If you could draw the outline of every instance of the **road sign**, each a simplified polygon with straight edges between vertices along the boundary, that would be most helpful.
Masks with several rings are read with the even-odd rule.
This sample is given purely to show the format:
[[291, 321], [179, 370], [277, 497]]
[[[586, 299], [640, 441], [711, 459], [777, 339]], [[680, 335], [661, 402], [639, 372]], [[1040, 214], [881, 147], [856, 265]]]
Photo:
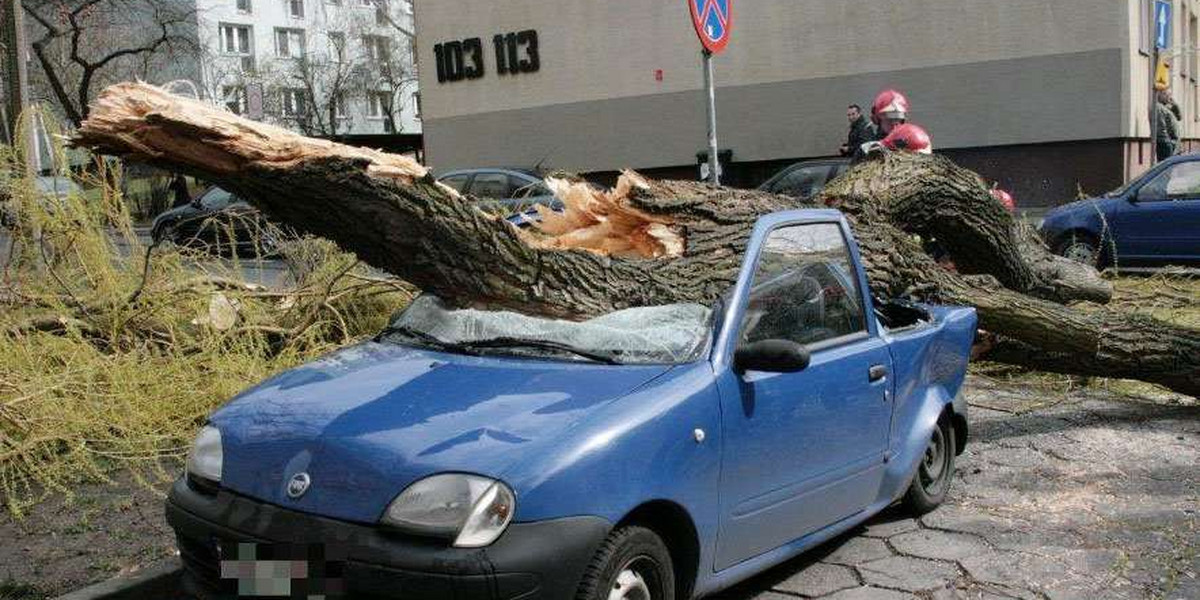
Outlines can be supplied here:
[[1170, 86], [1170, 79], [1169, 66], [1166, 61], [1160, 58], [1158, 62], [1155, 74], [1155, 79], [1154, 88], [1157, 90], [1167, 90]]
[[1156, 0], [1155, 5], [1155, 18], [1154, 22], [1155, 30], [1155, 47], [1161, 50], [1169, 48], [1171, 39], [1171, 28], [1172, 6], [1171, 2], [1166, 0]]
[[691, 14], [694, 27], [702, 44], [707, 51], [714, 54], [722, 51], [728, 43], [732, 29], [732, 0], [687, 0]]

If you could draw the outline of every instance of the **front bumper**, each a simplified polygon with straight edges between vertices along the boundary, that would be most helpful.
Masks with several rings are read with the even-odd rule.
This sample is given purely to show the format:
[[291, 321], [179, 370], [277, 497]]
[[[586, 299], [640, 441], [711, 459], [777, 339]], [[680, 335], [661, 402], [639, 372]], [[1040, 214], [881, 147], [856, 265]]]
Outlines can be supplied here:
[[[451, 548], [444, 542], [411, 537], [367, 525], [336, 520], [285, 509], [222, 490], [213, 495], [195, 492], [182, 477], [172, 488], [166, 504], [166, 519], [176, 532], [183, 563], [198, 595], [211, 598], [238, 597], [237, 581], [221, 578], [221, 559], [232, 560], [227, 549], [243, 543], [330, 548], [329, 556], [336, 556], [340, 582], [324, 590], [358, 599], [391, 598], [421, 600], [558, 600], [574, 596], [584, 569], [612, 526], [600, 517], [573, 517], [528, 523], [513, 523], [491, 547], [472, 549]], [[307, 587], [312, 581], [296, 584]]]

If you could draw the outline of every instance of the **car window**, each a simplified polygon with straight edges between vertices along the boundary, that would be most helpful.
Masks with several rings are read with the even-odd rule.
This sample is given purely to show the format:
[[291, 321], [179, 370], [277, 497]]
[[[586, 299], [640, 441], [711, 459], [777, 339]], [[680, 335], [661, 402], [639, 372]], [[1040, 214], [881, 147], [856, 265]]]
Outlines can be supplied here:
[[459, 174], [445, 177], [439, 180], [441, 183], [445, 184], [459, 192], [463, 193], [470, 174]]
[[515, 188], [514, 197], [520, 199], [550, 196], [554, 194], [544, 183], [538, 182], [528, 182], [515, 178], [510, 182]]
[[1166, 185], [1166, 197], [1200, 197], [1200, 162], [1187, 162], [1174, 166], [1169, 172], [1169, 179]]
[[866, 331], [866, 322], [855, 270], [844, 238], [838, 225], [831, 223], [786, 226], [770, 232], [760, 253], [740, 331], [740, 342], [744, 344], [769, 339], [784, 339], [803, 344], [812, 344], [860, 332]]
[[203, 208], [211, 210], [218, 210], [227, 206], [235, 200], [234, 196], [230, 192], [220, 188], [212, 188], [200, 198], [199, 203]]
[[787, 173], [772, 186], [771, 193], [784, 194], [801, 198], [807, 198], [817, 193], [823, 188], [829, 169], [829, 165], [814, 165], [799, 167]]
[[504, 173], [476, 173], [470, 187], [472, 195], [483, 198], [493, 198], [504, 199], [512, 197], [513, 188], [510, 184], [508, 175]]

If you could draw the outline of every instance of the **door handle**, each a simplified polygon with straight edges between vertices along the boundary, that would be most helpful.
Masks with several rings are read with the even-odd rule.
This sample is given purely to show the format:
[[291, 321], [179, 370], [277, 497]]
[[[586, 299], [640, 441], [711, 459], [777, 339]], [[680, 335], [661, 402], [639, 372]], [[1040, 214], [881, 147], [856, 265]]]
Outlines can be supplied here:
[[868, 372], [869, 382], [875, 382], [881, 380], [886, 376], [888, 371], [886, 366], [881, 364], [871, 365]]

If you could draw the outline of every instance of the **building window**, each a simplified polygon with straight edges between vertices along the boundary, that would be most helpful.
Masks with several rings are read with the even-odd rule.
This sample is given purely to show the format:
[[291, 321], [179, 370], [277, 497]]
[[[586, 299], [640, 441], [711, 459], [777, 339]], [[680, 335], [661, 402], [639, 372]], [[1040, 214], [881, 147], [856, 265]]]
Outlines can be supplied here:
[[345, 61], [345, 52], [346, 48], [345, 41], [345, 33], [336, 31], [330, 31], [327, 33], [329, 44], [329, 52], [331, 57], [338, 63]]
[[299, 58], [305, 57], [305, 31], [297, 29], [275, 29], [275, 37], [276, 53], [278, 57]]
[[325, 0], [326, 4], [328, 4], [334, 6], [342, 6], [343, 3], [342, 0]]
[[376, 25], [387, 25], [389, 21], [387, 10], [388, 10], [388, 5], [387, 0], [376, 0], [375, 7], [375, 19]]
[[222, 51], [226, 54], [244, 56], [248, 56], [252, 54], [251, 37], [251, 27], [243, 25], [227, 25], [220, 25]]
[[413, 101], [415, 113], [414, 116], [417, 120], [421, 119], [421, 96], [420, 92], [413, 92]]
[[334, 114], [337, 119], [348, 119], [349, 117], [347, 96], [345, 92], [340, 91], [333, 94], [331, 101], [334, 109]]
[[368, 108], [367, 115], [369, 118], [382, 119], [391, 114], [392, 95], [387, 92], [368, 92]]
[[247, 98], [245, 86], [223, 86], [222, 93], [225, 108], [236, 115], [242, 115], [246, 113], [247, 107]]
[[386, 36], [370, 35], [365, 35], [363, 39], [366, 57], [370, 62], [385, 66], [389, 61], [389, 40]]
[[252, 13], [252, 4], [251, 0], [236, 0], [236, 7], [239, 12], [244, 13]]
[[280, 106], [282, 117], [299, 117], [305, 114], [307, 109], [306, 96], [304, 89], [300, 88], [286, 88], [281, 91]]
[[286, 0], [288, 13], [292, 18], [300, 19], [304, 18], [304, 0]]

